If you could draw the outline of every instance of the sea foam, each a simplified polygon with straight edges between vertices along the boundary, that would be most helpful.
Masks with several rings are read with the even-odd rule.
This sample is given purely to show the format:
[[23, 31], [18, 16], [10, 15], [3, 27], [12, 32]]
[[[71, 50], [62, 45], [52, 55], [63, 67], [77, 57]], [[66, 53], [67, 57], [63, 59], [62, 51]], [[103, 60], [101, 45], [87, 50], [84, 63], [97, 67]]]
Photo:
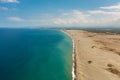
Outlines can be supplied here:
[[66, 32], [65, 31], [61, 31], [64, 33], [68, 35], [72, 40], [73, 46], [73, 51], [72, 58], [73, 62], [72, 69], [72, 80], [75, 80], [76, 79], [75, 70], [75, 65], [76, 67], [75, 62], [75, 44], [74, 39], [72, 39], [72, 36]]

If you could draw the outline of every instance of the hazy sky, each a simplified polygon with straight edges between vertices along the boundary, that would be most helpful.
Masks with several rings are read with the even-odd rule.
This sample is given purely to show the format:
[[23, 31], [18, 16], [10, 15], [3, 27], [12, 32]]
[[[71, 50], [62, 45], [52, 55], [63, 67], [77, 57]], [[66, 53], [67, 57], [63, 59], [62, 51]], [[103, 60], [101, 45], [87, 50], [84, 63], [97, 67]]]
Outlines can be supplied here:
[[88, 27], [95, 27], [108, 26], [119, 27], [120, 25], [120, 0], [0, 0], [0, 27], [23, 27], [28, 26], [26, 27], [33, 26], [64, 26], [68, 27], [70, 26], [75, 27], [73, 26]]

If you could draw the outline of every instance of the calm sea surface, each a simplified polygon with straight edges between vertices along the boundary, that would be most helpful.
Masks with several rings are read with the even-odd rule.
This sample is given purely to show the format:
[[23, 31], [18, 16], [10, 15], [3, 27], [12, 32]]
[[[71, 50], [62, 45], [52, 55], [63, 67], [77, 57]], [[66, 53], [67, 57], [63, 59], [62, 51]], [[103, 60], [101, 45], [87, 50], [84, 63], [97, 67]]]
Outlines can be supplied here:
[[72, 80], [72, 73], [71, 75], [72, 69], [72, 40], [65, 34], [58, 30], [44, 30], [26, 29], [0, 29], [0, 80]]

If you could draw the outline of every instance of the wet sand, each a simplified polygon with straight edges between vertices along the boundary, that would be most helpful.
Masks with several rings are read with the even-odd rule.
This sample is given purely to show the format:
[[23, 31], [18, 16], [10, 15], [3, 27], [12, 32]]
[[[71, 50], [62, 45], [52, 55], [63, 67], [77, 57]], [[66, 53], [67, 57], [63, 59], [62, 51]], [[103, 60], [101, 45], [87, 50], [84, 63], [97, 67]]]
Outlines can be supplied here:
[[79, 30], [66, 30], [64, 31], [71, 35], [72, 39], [74, 40], [75, 48], [75, 68], [76, 80], [120, 80], [120, 35], [116, 34], [97, 33], [90, 32]]

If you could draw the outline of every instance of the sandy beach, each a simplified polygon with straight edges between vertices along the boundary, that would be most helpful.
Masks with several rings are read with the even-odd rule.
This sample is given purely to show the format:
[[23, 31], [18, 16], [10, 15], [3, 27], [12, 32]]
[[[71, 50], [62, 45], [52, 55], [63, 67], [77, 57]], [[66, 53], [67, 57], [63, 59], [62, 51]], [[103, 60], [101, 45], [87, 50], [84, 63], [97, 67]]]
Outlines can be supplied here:
[[75, 68], [76, 80], [120, 80], [120, 35], [116, 34], [112, 34], [98, 33], [89, 32], [80, 30], [66, 30], [64, 31], [71, 35], [72, 39], [74, 40], [75, 48]]

